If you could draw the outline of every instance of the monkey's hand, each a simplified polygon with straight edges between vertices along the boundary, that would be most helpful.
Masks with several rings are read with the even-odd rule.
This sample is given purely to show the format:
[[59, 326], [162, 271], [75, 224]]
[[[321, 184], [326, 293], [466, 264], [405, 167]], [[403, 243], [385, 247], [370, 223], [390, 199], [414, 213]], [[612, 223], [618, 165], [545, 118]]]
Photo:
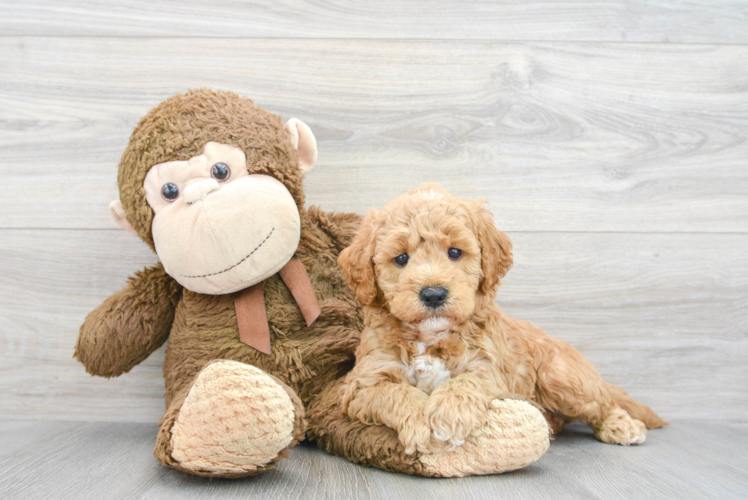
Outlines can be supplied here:
[[168, 336], [174, 317], [176, 306], [181, 297], [182, 289], [165, 271], [161, 263], [130, 276], [127, 287], [108, 298], [98, 307], [88, 315], [80, 330], [75, 349], [74, 357], [82, 363], [89, 374], [107, 377], [118, 376], [129, 371], [164, 343]]

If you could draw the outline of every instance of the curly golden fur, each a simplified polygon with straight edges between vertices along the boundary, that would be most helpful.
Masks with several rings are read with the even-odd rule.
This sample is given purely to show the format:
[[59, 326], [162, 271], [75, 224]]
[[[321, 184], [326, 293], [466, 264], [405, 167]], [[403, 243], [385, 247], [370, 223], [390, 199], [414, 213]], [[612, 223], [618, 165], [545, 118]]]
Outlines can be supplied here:
[[[625, 445], [643, 443], [647, 428], [658, 428], [666, 423], [649, 408], [635, 401], [623, 390], [604, 381], [592, 364], [566, 342], [551, 338], [529, 322], [517, 321], [502, 313], [494, 301], [500, 280], [512, 266], [512, 244], [506, 235], [495, 228], [490, 212], [479, 202], [462, 200], [429, 183], [394, 200], [379, 211], [368, 212], [352, 245], [342, 252], [338, 260], [347, 282], [365, 308], [365, 327], [356, 356], [356, 364], [345, 380], [342, 409], [352, 418], [371, 424], [385, 424], [396, 431], [407, 452], [433, 453], [458, 446], [469, 436], [477, 434], [483, 426], [490, 401], [505, 394], [519, 394], [542, 406], [552, 428], [558, 432], [568, 420], [579, 419], [592, 427], [599, 441]], [[445, 289], [447, 298], [438, 305], [423, 299], [423, 289]]]

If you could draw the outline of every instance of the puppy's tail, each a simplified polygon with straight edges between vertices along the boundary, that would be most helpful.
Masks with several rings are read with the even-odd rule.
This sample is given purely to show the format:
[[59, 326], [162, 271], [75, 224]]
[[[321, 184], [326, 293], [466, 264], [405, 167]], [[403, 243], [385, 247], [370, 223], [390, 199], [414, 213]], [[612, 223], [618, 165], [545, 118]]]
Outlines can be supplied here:
[[619, 387], [606, 382], [606, 387], [613, 400], [628, 413], [632, 418], [637, 419], [645, 423], [646, 427], [649, 429], [659, 428], [669, 424], [660, 417], [649, 407], [640, 403], [631, 397], [626, 391]]

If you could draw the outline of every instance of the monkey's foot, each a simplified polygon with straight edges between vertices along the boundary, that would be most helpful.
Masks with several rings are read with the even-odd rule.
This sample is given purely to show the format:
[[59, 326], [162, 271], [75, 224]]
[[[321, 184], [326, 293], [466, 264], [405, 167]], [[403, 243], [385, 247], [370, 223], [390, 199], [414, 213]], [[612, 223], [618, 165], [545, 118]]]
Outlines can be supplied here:
[[233, 361], [222, 360], [208, 365], [202, 370], [187, 396], [181, 408], [171, 431], [172, 456], [183, 469], [202, 475], [231, 476], [251, 475], [262, 470], [277, 459], [293, 440], [294, 422], [294, 409], [290, 397], [282, 387], [261, 370], [253, 366]]
[[600, 441], [610, 444], [631, 445], [640, 444], [644, 442], [646, 438], [646, 425], [641, 421], [633, 418], [624, 410], [619, 408], [612, 410], [599, 426], [595, 430], [595, 435]]
[[505, 399], [492, 401], [486, 416], [487, 421], [481, 435], [468, 437], [465, 443], [452, 451], [435, 454], [420, 455], [419, 460], [431, 475], [446, 477], [460, 477], [468, 475], [496, 474], [522, 468], [539, 459], [549, 447], [549, 427], [541, 411], [528, 402], [520, 400]]

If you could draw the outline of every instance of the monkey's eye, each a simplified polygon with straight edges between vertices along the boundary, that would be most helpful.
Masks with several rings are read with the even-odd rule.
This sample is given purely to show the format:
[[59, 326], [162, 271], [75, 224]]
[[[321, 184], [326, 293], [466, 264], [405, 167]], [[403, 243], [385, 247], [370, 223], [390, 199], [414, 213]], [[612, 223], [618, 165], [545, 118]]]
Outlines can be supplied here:
[[398, 266], [403, 267], [408, 263], [409, 257], [407, 253], [403, 253], [395, 257], [394, 261]]
[[227, 180], [230, 176], [230, 169], [228, 165], [224, 163], [220, 162], [213, 165], [211, 169], [211, 176], [215, 179], [219, 181], [223, 181]]
[[449, 248], [448, 253], [448, 257], [452, 260], [457, 260], [462, 256], [462, 252], [460, 249], [454, 248]]
[[177, 185], [171, 182], [167, 182], [169, 183], [164, 184], [161, 191], [163, 198], [171, 203], [179, 197], [179, 189]]

